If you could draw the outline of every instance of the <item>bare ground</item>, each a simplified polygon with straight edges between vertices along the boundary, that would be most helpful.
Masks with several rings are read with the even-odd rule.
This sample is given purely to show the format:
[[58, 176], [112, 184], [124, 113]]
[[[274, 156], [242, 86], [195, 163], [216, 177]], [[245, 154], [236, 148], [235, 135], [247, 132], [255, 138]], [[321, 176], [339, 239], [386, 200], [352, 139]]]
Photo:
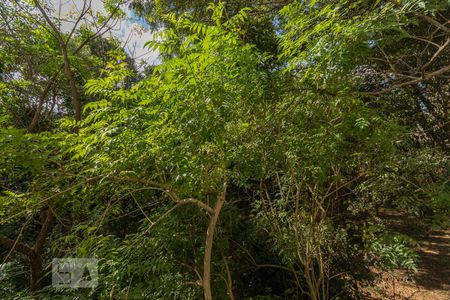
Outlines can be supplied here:
[[383, 219], [386, 219], [390, 228], [401, 233], [407, 234], [416, 239], [419, 243], [420, 247], [418, 251], [419, 253], [418, 269], [416, 273], [410, 274], [402, 270], [395, 270], [391, 272], [381, 272], [375, 269], [371, 270], [376, 274], [377, 279], [372, 287], [368, 291], [371, 299], [396, 299], [427, 300], [450, 300], [450, 229], [426, 231], [421, 225], [418, 220], [412, 217], [408, 217], [398, 211], [390, 210], [383, 210]]

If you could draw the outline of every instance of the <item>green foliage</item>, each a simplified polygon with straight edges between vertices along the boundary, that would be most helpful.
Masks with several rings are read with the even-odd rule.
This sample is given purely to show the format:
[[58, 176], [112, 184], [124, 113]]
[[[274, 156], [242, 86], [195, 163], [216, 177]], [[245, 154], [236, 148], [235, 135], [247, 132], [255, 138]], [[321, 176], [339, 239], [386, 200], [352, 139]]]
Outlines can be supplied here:
[[[211, 281], [214, 298], [226, 299], [231, 291], [237, 299], [274, 299], [297, 298], [328, 299], [340, 294], [347, 295], [361, 275], [355, 266], [372, 265], [389, 270], [396, 268], [415, 270], [417, 264], [416, 243], [402, 234], [379, 234], [381, 220], [376, 217], [379, 207], [390, 206], [441, 226], [448, 226], [449, 201], [448, 160], [445, 150], [418, 143], [412, 133], [417, 124], [410, 125], [398, 111], [389, 108], [389, 99], [360, 93], [366, 78], [359, 73], [380, 45], [388, 45], [387, 34], [398, 41], [412, 21], [408, 17], [413, 11], [430, 14], [446, 8], [433, 2], [407, 1], [399, 8], [383, 1], [295, 1], [281, 9], [279, 17], [267, 12], [271, 35], [260, 45], [247, 36], [253, 27], [258, 34], [261, 21], [250, 8], [229, 12], [223, 3], [201, 7], [212, 16], [205, 22], [197, 18], [196, 11], [156, 15], [165, 25], [146, 46], [160, 53], [161, 63], [148, 74], [137, 74], [125, 52], [110, 45], [108, 53], [97, 54], [95, 47], [70, 58], [81, 78], [84, 118], [78, 123], [66, 112], [54, 123], [52, 132], [26, 134], [16, 122], [15, 114], [30, 118], [16, 100], [22, 96], [13, 84], [32, 90], [34, 96], [42, 88], [39, 76], [49, 77], [59, 65], [57, 60], [50, 60], [35, 70], [41, 75], [20, 80], [0, 80], [0, 102], [8, 104], [0, 121], [0, 234], [11, 238], [24, 235], [18, 240], [31, 247], [42, 229], [44, 210], [54, 211], [56, 221], [48, 236], [41, 256], [46, 263], [53, 257], [97, 257], [100, 261], [101, 284], [95, 289], [81, 292], [43, 288], [38, 295], [45, 299], [63, 297], [133, 299], [201, 299], [206, 230], [224, 184], [228, 186], [224, 205], [214, 232]], [[44, 42], [26, 51], [57, 56], [55, 39], [44, 30], [32, 27], [33, 37]], [[18, 294], [25, 286], [15, 286], [11, 281], [22, 276], [15, 271], [19, 257], [13, 254], [5, 267], [14, 279], [0, 278], [0, 285], [9, 293], [25, 297], [31, 293]], [[9, 70], [19, 57], [0, 51]], [[56, 86], [67, 94], [68, 87], [58, 79]], [[85, 27], [76, 37], [77, 42], [89, 33]], [[0, 247], [0, 259], [8, 255]], [[95, 72], [87, 68], [92, 61]]]
[[[327, 1], [296, 1], [284, 7], [280, 12], [285, 21], [283, 28], [284, 32], [280, 44], [282, 51], [280, 58], [287, 61], [288, 65], [287, 70], [295, 70], [303, 80], [313, 81], [316, 86], [324, 89], [337, 84], [344, 79], [349, 81], [350, 72], [356, 64], [366, 57], [371, 50], [370, 42], [378, 20], [382, 19], [388, 9], [380, 8], [378, 3], [371, 7], [366, 8], [366, 1], [355, 1], [350, 4], [346, 1], [331, 2]], [[343, 87], [348, 87], [349, 82], [345, 81]]]
[[418, 255], [415, 250], [418, 246], [416, 241], [407, 236], [399, 234], [384, 234], [377, 238], [375, 238], [369, 241], [368, 250], [369, 258], [375, 261], [375, 265], [383, 269], [391, 270], [396, 268], [400, 268], [415, 271], [417, 270], [417, 265]]

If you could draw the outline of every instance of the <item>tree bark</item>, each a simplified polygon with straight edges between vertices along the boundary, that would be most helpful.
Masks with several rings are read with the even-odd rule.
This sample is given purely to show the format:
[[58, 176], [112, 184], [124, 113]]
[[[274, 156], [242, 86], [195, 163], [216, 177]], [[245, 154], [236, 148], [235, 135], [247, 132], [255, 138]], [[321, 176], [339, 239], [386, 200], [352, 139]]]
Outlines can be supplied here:
[[30, 264], [30, 290], [33, 291], [39, 290], [41, 285], [40, 284], [40, 280], [42, 276], [43, 265], [43, 261], [41, 255], [35, 251], [33, 250], [28, 257]]
[[34, 4], [41, 13], [46, 21], [53, 31], [55, 37], [58, 41], [60, 48], [61, 53], [63, 57], [64, 67], [66, 77], [70, 84], [71, 90], [72, 103], [76, 121], [81, 121], [81, 104], [78, 97], [78, 92], [72, 70], [71, 69], [70, 62], [67, 49], [67, 45], [62, 36], [61, 33], [52, 21], [44, 9], [41, 5], [38, 0], [34, 0]]
[[[66, 65], [64, 61], [60, 66], [58, 70], [52, 77], [48, 82], [46, 87], [43, 92], [39, 100], [38, 107], [28, 128], [29, 133], [34, 133], [38, 131], [39, 120], [42, 112], [42, 108], [46, 98], [58, 75], [61, 70], [66, 69]], [[102, 30], [107, 26], [108, 22], [112, 19], [119, 9], [119, 5], [114, 9], [109, 16], [98, 29], [97, 31], [84, 40], [72, 54], [75, 55], [86, 45], [93, 39], [105, 33], [112, 28], [107, 28], [107, 30], [102, 33]], [[54, 31], [59, 43], [61, 42], [62, 38], [60, 35], [59, 31], [50, 20], [40, 4], [37, 0], [34, 0], [36, 7], [40, 10], [47, 22], [51, 26], [53, 31]], [[83, 15], [81, 14], [75, 25], [72, 30], [67, 41], [63, 44], [66, 45], [67, 44]], [[74, 110], [79, 112], [78, 116], [81, 120], [81, 104], [78, 100], [78, 91], [76, 97], [78, 105], [78, 110], [74, 106]], [[67, 57], [67, 47], [65, 47]], [[84, 4], [85, 6], [87, 2], [85, 0]], [[77, 115], [75, 112], [75, 118]], [[70, 70], [72, 74], [74, 73]], [[71, 88], [73, 92], [73, 88], [71, 87]], [[73, 74], [71, 77], [73, 78]], [[66, 75], [67, 77], [67, 70]], [[73, 100], [73, 94], [72, 97]]]
[[38, 107], [37, 108], [35, 112], [32, 120], [28, 128], [28, 132], [31, 133], [35, 133], [38, 131], [39, 127], [39, 122], [45, 100], [53, 85], [55, 80], [56, 80], [59, 73], [59, 70], [58, 72], [54, 74], [52, 78], [48, 81], [46, 86], [39, 99]]
[[43, 263], [42, 254], [46, 240], [53, 226], [54, 220], [54, 216], [52, 208], [52, 203], [49, 201], [46, 217], [43, 223], [37, 238], [35, 242], [33, 247], [29, 247], [29, 246], [16, 240], [13, 240], [5, 236], [0, 235], [0, 244], [9, 249], [14, 250], [24, 255], [28, 258], [30, 266], [30, 291], [37, 291], [40, 287], [40, 281], [42, 276], [43, 270]]
[[62, 40], [60, 41], [61, 47], [61, 51], [62, 51], [65, 69], [66, 76], [69, 82], [71, 88], [71, 92], [72, 102], [75, 118], [76, 122], [81, 121], [82, 116], [81, 113], [81, 105], [80, 101], [78, 97], [78, 91], [76, 86], [76, 82], [74, 78], [72, 70], [70, 64], [70, 62], [67, 51], [67, 46]]
[[205, 300], [212, 300], [211, 281], [211, 260], [213, 243], [214, 233], [218, 220], [220, 213], [226, 198], [226, 184], [224, 190], [218, 197], [214, 208], [214, 212], [211, 217], [207, 231], [205, 247], [204, 261], [203, 280], [204, 296]]

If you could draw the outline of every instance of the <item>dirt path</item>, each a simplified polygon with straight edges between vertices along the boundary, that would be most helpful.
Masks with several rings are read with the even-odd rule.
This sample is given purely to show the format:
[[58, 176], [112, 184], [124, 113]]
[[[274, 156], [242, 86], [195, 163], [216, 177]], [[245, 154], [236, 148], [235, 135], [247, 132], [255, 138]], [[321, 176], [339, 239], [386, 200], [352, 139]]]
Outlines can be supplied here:
[[371, 293], [374, 299], [398, 299], [421, 300], [450, 300], [450, 230], [434, 230], [430, 232], [426, 232], [414, 218], [408, 217], [396, 211], [383, 211], [384, 216], [389, 223], [389, 227], [398, 232], [410, 235], [418, 241], [420, 246], [419, 253], [418, 271], [412, 275], [400, 270], [388, 273], [379, 273], [380, 278], [375, 284]]

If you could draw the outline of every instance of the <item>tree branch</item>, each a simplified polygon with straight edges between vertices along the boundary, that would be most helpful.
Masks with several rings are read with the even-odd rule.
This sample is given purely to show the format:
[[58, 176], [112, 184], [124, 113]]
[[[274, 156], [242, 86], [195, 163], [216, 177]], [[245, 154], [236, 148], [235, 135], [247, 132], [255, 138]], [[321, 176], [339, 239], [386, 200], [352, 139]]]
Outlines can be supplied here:
[[9, 249], [11, 249], [21, 253], [28, 257], [29, 256], [30, 256], [33, 251], [33, 249], [25, 244], [9, 238], [3, 235], [0, 235], [0, 245], [1, 245]]
[[40, 4], [38, 0], [34, 0], [33, 2], [55, 34], [60, 46], [60, 50], [63, 57], [64, 66], [67, 79], [69, 82], [71, 89], [72, 104], [75, 116], [75, 121], [80, 121], [82, 116], [81, 111], [81, 104], [78, 98], [78, 92], [76, 84], [71, 67], [67, 49], [67, 45], [62, 36], [60, 31], [52, 21], [46, 12]]
[[446, 73], [450, 71], [450, 65], [447, 66], [433, 72], [425, 74], [421, 77], [401, 83], [395, 84], [388, 88], [373, 92], [367, 92], [361, 93], [367, 95], [376, 96], [387, 93], [400, 88], [411, 85], [437, 77]]
[[[65, 63], [62, 63], [59, 68], [48, 82], [39, 100], [38, 107], [33, 117], [32, 121], [28, 127], [28, 132], [33, 133], [37, 132], [38, 128], [39, 121], [42, 110], [43, 104], [48, 94], [57, 78], [59, 74], [65, 67]], [[101, 32], [106, 26], [111, 19], [112, 19], [119, 9], [119, 3], [111, 13], [101, 26], [97, 30], [97, 31], [92, 34], [85, 39], [75, 50], [72, 54], [75, 55], [84, 48], [84, 46], [90, 42], [93, 39], [105, 33], [111, 29], [110, 27], [102, 33]], [[71, 33], [65, 44], [67, 44], [70, 38]]]
[[214, 209], [214, 212], [211, 218], [208, 226], [205, 247], [204, 261], [203, 280], [204, 298], [207, 300], [212, 300], [211, 281], [211, 262], [214, 233], [218, 220], [220, 213], [226, 198], [227, 185], [225, 183], [223, 192], [218, 196]]
[[51, 199], [48, 203], [48, 206], [46, 218], [42, 226], [35, 243], [33, 248], [35, 252], [39, 255], [41, 253], [46, 241], [49, 234], [53, 226], [54, 220], [54, 216], [52, 204], [52, 203]]

